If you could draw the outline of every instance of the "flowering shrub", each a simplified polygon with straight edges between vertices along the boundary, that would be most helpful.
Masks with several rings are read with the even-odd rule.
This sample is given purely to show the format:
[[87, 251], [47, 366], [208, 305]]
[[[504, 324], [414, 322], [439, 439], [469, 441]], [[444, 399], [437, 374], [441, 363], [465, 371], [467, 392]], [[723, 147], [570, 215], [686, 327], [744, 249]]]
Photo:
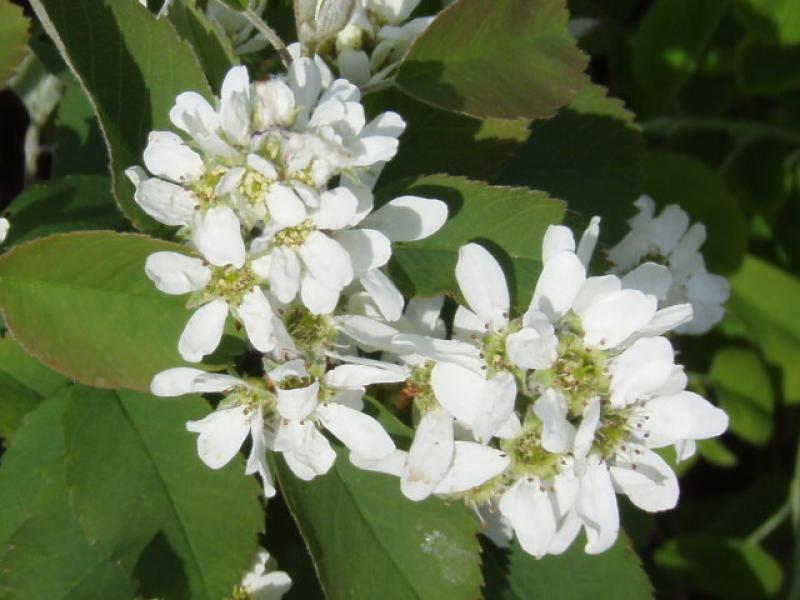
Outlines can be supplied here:
[[[680, 478], [702, 458], [722, 466], [730, 453], [717, 438], [730, 430], [747, 440], [745, 406], [737, 365], [765, 373], [759, 354], [729, 345], [718, 351], [711, 367], [695, 350], [758, 325], [745, 277], [779, 278], [776, 287], [797, 285], [789, 276], [753, 257], [741, 264], [745, 250], [744, 215], [718, 175], [696, 159], [673, 153], [642, 153], [642, 132], [629, 111], [587, 75], [588, 56], [577, 46], [606, 22], [594, 12], [571, 17], [562, 1], [296, 0], [292, 3], [248, 1], [31, 0], [36, 26], [16, 90], [26, 73], [37, 86], [28, 108], [47, 106], [24, 146], [34, 167], [49, 112], [58, 107], [52, 179], [23, 191], [1, 221], [0, 302], [5, 321], [0, 383], [9, 399], [0, 413], [0, 431], [8, 448], [0, 474], [5, 551], [0, 549], [0, 588], [11, 597], [277, 598], [282, 597], [376, 598], [577, 597], [649, 597], [652, 589], [632, 545], [652, 563], [650, 517], [680, 504]], [[771, 334], [751, 334], [769, 362], [788, 367], [770, 346], [774, 334], [791, 354], [798, 347], [781, 322]], [[656, 552], [657, 577], [681, 554], [680, 542], [667, 542]], [[27, 23], [16, 8], [2, 0], [0, 7], [20, 23], [19, 48], [25, 47]], [[730, 551], [761, 553], [759, 531]], [[670, 2], [660, 0], [642, 25], [643, 33]], [[755, 398], [771, 384], [768, 375], [750, 385]], [[764, 526], [777, 528], [789, 513], [789, 504]], [[794, 376], [786, 372], [787, 399], [794, 398]]]

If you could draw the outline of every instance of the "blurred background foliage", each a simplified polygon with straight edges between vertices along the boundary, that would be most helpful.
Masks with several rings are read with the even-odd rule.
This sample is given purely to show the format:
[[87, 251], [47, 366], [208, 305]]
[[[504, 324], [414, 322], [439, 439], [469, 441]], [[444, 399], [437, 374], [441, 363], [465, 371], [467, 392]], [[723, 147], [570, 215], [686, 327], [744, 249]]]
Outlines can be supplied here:
[[[682, 498], [677, 510], [654, 516], [623, 507], [625, 527], [659, 598], [800, 598], [800, 446], [800, 72], [800, 0], [570, 0], [570, 30], [589, 59], [590, 84], [552, 118], [532, 122], [468, 116], [432, 108], [399, 89], [383, 90], [364, 99], [371, 112], [395, 108], [410, 122], [398, 156], [384, 174], [387, 180], [444, 172], [479, 177], [493, 184], [525, 185], [566, 201], [574, 226], [596, 213], [604, 217], [603, 239], [608, 247], [624, 233], [634, 198], [646, 191], [661, 205], [677, 203], [710, 229], [705, 253], [709, 269], [731, 277], [732, 293], [726, 318], [709, 336], [676, 338], [681, 361], [688, 366], [692, 387], [722, 406], [731, 417], [730, 430], [722, 439], [699, 443], [698, 457], [680, 466]], [[91, 104], [36, 19], [25, 2], [0, 0], [0, 154], [0, 202], [12, 221], [9, 246], [51, 232], [84, 229], [131, 229], [112, 200], [108, 153]], [[307, 598], [320, 594], [304, 546], [281, 501], [271, 504], [269, 547], [295, 579], [294, 597]], [[199, 58], [214, 90], [232, 57], [229, 41], [202, 27], [192, 2], [179, 3], [171, 18], [179, 34], [197, 45]], [[22, 418], [39, 401], [22, 397], [15, 370], [28, 360], [9, 343], [0, 346], [0, 424], [7, 443]], [[271, 0], [265, 18], [289, 39], [293, 35], [289, 3]], [[266, 53], [245, 59], [254, 72], [263, 75], [279, 67], [275, 57]], [[485, 581], [492, 582], [492, 548], [484, 549]], [[441, 7], [439, 0], [424, 0], [417, 14], [431, 14]], [[44, 224], [42, 215], [55, 213], [60, 217]], [[517, 597], [501, 590], [486, 597]], [[553, 581], [573, 574], [555, 570]], [[535, 581], [520, 589], [535, 590]]]

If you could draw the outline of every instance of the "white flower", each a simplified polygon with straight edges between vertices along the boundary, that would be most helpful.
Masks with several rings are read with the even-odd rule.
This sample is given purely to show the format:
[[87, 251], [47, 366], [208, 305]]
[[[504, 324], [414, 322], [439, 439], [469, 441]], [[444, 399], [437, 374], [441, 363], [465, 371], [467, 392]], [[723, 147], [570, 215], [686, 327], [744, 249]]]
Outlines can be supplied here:
[[327, 472], [335, 459], [335, 453], [318, 428], [323, 428], [339, 439], [354, 454], [369, 460], [382, 460], [396, 451], [394, 444], [381, 425], [376, 420], [362, 412], [364, 387], [371, 384], [402, 381], [408, 376], [405, 370], [390, 364], [364, 360], [359, 364], [343, 364], [327, 372], [321, 381], [311, 377], [301, 360], [294, 360], [277, 367], [268, 374], [276, 386], [277, 410], [283, 419], [275, 438], [274, 450], [282, 452], [291, 470], [299, 477], [307, 480]]
[[178, 350], [186, 361], [197, 362], [217, 348], [222, 337], [225, 323], [229, 312], [243, 324], [250, 341], [257, 350], [266, 353], [275, 347], [274, 333], [275, 319], [271, 305], [261, 288], [265, 280], [263, 262], [256, 260], [241, 268], [208, 266], [201, 259], [163, 250], [149, 256], [145, 265], [145, 272], [160, 290], [168, 294], [179, 295], [193, 292], [199, 296], [199, 307], [190, 318], [179, 340]]
[[189, 393], [228, 393], [226, 400], [213, 412], [201, 420], [186, 422], [187, 430], [198, 433], [197, 448], [201, 460], [212, 469], [219, 469], [228, 463], [236, 455], [249, 434], [252, 442], [251, 450], [246, 464], [245, 474], [257, 473], [261, 476], [266, 497], [275, 496], [275, 490], [264, 450], [271, 444], [267, 437], [271, 432], [265, 429], [265, 408], [269, 408], [263, 393], [248, 382], [233, 376], [206, 372], [198, 369], [179, 367], [157, 373], [151, 384], [151, 392], [157, 396], [177, 396]]
[[277, 563], [267, 550], [260, 549], [250, 570], [245, 574], [239, 587], [251, 600], [279, 600], [288, 592], [292, 585], [291, 579], [287, 573], [277, 570]]
[[639, 211], [629, 222], [631, 229], [621, 241], [608, 252], [609, 259], [615, 264], [617, 273], [625, 274], [623, 280], [627, 288], [638, 289], [655, 295], [659, 298], [661, 306], [666, 307], [689, 302], [693, 310], [692, 319], [676, 327], [677, 333], [692, 334], [701, 334], [706, 332], [723, 318], [725, 310], [722, 306], [730, 295], [730, 285], [725, 278], [707, 272], [700, 249], [706, 238], [706, 230], [703, 224], [697, 222], [689, 227], [689, 216], [678, 205], [670, 205], [664, 208], [659, 215], [655, 217], [655, 203], [649, 196], [641, 196], [635, 204]]
[[10, 226], [8, 219], [4, 218], [0, 218], [0, 243], [4, 242], [7, 236]]
[[[209, 0], [206, 10], [206, 15], [209, 19], [230, 41], [236, 54], [241, 56], [259, 51], [267, 47], [267, 41], [263, 36], [256, 32], [254, 27], [241, 12], [229, 7], [219, 0]], [[266, 6], [266, 0], [258, 0], [251, 4], [251, 8], [257, 15], [262, 15]]]
[[335, 61], [342, 76], [362, 87], [374, 86], [389, 77], [397, 67], [411, 44], [433, 21], [433, 17], [422, 17], [407, 21], [411, 13], [419, 5], [419, 0], [356, 0], [356, 6], [346, 26], [339, 31], [336, 37], [336, 52]]

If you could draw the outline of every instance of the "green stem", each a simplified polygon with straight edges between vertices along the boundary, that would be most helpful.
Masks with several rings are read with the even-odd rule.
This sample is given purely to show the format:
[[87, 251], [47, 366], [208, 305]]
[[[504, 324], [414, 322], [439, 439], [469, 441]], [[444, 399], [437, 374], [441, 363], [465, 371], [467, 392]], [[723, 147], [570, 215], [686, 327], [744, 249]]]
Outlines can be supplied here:
[[292, 62], [292, 58], [285, 44], [277, 33], [271, 28], [261, 19], [260, 15], [250, 8], [241, 12], [247, 19], [267, 40], [277, 52], [286, 68], [290, 66]]
[[751, 534], [747, 537], [746, 541], [751, 544], [758, 544], [766, 538], [782, 524], [791, 514], [791, 503], [788, 499], [782, 506]]

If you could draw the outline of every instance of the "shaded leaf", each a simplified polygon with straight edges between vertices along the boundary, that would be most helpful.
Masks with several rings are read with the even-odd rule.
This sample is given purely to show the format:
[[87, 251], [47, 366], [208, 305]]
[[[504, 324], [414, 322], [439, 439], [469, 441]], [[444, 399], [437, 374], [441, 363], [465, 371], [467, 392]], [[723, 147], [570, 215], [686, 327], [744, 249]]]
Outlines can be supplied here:
[[769, 374], [756, 353], [749, 349], [733, 347], [724, 347], [715, 355], [709, 375], [717, 390], [717, 397], [720, 407], [730, 416], [730, 428], [735, 434], [752, 443], [763, 444], [770, 437], [773, 427], [773, 414], [774, 398]]
[[578, 539], [563, 555], [545, 557], [538, 560], [528, 554], [514, 541], [509, 548], [502, 549], [487, 541], [483, 542], [484, 572], [486, 580], [485, 600], [582, 600], [589, 597], [623, 600], [642, 600], [653, 598], [652, 588], [637, 555], [629, 546], [623, 535], [613, 547], [600, 555], [589, 555], [584, 552], [583, 545]]
[[[109, 175], [109, 160], [108, 151], [94, 110], [80, 85], [69, 77], [64, 78], [69, 80], [56, 113], [53, 149], [53, 164], [51, 176], [56, 179], [69, 175], [84, 174]], [[107, 191], [111, 196], [111, 183], [109, 179]]]
[[123, 174], [126, 168], [139, 163], [150, 131], [171, 128], [168, 114], [177, 94], [191, 89], [211, 98], [211, 92], [199, 62], [191, 47], [179, 37], [168, 19], [158, 19], [137, 2], [106, 0], [32, 0], [31, 5], [85, 91], [96, 111], [111, 157], [113, 188], [116, 199], [123, 211], [140, 230], [151, 232], [164, 230], [162, 226], [144, 213], [133, 200], [133, 186]]
[[753, 34], [743, 40], [736, 53], [736, 79], [741, 89], [750, 94], [776, 94], [784, 92], [800, 87], [800, 41], [795, 46], [783, 46], [763, 40]]
[[0, 88], [2, 88], [13, 73], [14, 68], [21, 62], [25, 54], [29, 33], [29, 21], [24, 15], [21, 7], [14, 4], [9, 0], [0, 0]]
[[8, 246], [24, 242], [50, 234], [91, 229], [125, 230], [130, 226], [114, 202], [111, 192], [111, 181], [109, 177], [97, 175], [78, 175], [34, 184], [14, 199], [8, 209], [8, 213], [13, 223], [6, 242]]
[[569, 103], [587, 81], [583, 72], [586, 66], [586, 58], [579, 50], [566, 28], [568, 17], [563, 0], [532, 0], [523, 3], [515, 0], [458, 0], [438, 15], [436, 19], [412, 45], [397, 74], [397, 83], [405, 91], [419, 99], [445, 109], [480, 117], [494, 117], [508, 119], [550, 117], [559, 108]]
[[737, 0], [736, 6], [744, 24], [758, 32], [767, 39], [771, 39], [779, 43], [788, 45], [800, 43], [800, 5], [794, 0]]

